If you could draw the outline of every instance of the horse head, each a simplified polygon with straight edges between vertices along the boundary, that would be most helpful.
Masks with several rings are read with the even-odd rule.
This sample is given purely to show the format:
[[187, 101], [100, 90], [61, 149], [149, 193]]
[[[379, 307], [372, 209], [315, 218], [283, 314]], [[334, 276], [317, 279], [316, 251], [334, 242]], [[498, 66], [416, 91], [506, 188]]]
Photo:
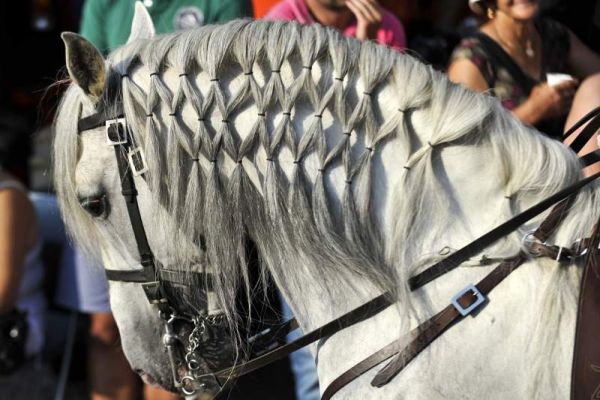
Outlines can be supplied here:
[[[144, 180], [133, 179], [129, 169], [128, 161], [119, 166], [119, 153], [125, 151], [119, 135], [131, 135], [124, 119], [119, 117], [123, 112], [123, 103], [110, 79], [109, 67], [98, 50], [88, 41], [77, 34], [65, 33], [61, 36], [65, 42], [67, 68], [73, 84], [65, 98], [65, 108], [70, 107], [69, 100], [79, 104], [67, 115], [63, 111], [58, 117], [58, 130], [77, 123], [77, 139], [57, 145], [56, 166], [68, 168], [72, 174], [67, 185], [62, 186], [70, 199], [61, 196], [63, 211], [73, 235], [89, 253], [102, 261], [110, 281], [111, 306], [120, 331], [123, 348], [132, 367], [148, 382], [173, 390], [193, 392], [191, 372], [202, 375], [235, 362], [237, 355], [222, 312], [216, 305], [211, 276], [201, 243], [192, 241], [183, 234], [168, 211], [166, 201], [157, 201]], [[154, 36], [154, 26], [145, 8], [138, 3], [128, 43], [149, 39]], [[205, 390], [217, 391], [221, 388], [211, 380], [202, 384]], [[185, 248], [185, 259], [178, 256], [171, 246], [176, 240], [179, 250]], [[111, 122], [116, 128], [117, 139], [111, 138]], [[135, 203], [135, 218], [131, 213], [131, 203]], [[70, 165], [62, 162], [74, 156]], [[117, 184], [128, 181], [128, 187]], [[130, 197], [122, 196], [128, 190]]]

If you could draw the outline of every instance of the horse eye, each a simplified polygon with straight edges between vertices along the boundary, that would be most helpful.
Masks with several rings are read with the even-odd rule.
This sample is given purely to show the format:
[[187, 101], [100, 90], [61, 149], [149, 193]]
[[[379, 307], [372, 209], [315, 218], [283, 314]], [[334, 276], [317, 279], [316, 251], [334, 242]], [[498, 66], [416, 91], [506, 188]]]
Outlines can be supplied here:
[[105, 194], [96, 196], [86, 197], [79, 200], [80, 204], [84, 210], [94, 218], [106, 218], [108, 214], [108, 200]]

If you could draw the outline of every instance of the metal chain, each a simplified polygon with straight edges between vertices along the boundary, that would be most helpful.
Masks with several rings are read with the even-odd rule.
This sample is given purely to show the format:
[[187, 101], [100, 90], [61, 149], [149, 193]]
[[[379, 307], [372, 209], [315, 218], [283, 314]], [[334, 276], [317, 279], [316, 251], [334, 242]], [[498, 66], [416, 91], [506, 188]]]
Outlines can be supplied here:
[[189, 371], [196, 371], [200, 368], [200, 364], [196, 357], [196, 351], [200, 345], [201, 341], [201, 335], [205, 332], [206, 328], [206, 319], [202, 316], [197, 316], [192, 319], [194, 327], [190, 334], [188, 338], [188, 344], [186, 349], [185, 360]]

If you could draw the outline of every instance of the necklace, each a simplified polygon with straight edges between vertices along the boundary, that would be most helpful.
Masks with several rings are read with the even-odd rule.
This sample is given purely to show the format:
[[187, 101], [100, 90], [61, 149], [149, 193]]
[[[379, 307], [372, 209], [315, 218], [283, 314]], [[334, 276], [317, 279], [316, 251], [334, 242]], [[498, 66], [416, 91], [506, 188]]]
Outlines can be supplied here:
[[496, 35], [499, 40], [505, 47], [509, 49], [513, 49], [517, 48], [529, 58], [534, 58], [536, 54], [533, 46], [533, 42], [531, 38], [527, 38], [523, 46], [518, 40], [514, 46], [503, 39], [498, 30], [495, 23], [493, 25], [494, 31]]
[[532, 45], [532, 40], [530, 39], [529, 38], [526, 42], [525, 53], [529, 58], [533, 58], [535, 56], [535, 52]]

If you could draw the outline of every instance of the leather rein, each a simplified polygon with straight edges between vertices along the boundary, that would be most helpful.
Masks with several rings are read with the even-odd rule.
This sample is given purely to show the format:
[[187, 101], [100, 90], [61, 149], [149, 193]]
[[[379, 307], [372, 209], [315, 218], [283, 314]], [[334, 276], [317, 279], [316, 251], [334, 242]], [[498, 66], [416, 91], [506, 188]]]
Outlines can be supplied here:
[[[172, 326], [178, 319], [193, 320], [177, 309], [170, 301], [165, 289], [165, 283], [187, 284], [185, 272], [166, 268], [158, 264], [148, 243], [138, 204], [134, 176], [142, 176], [147, 169], [142, 148], [134, 148], [123, 113], [108, 118], [105, 112], [98, 112], [78, 121], [78, 134], [105, 126], [106, 143], [114, 147], [123, 194], [140, 258], [141, 270], [105, 270], [108, 280], [141, 284], [149, 302], [155, 305], [165, 325], [164, 344], [169, 354], [175, 386], [188, 395], [203, 390], [220, 391], [229, 380], [242, 376], [282, 358], [299, 349], [375, 315], [393, 304], [392, 294], [384, 293], [328, 323], [286, 344], [282, 343], [286, 334], [299, 326], [294, 318], [255, 336], [254, 343], [259, 350], [254, 353], [256, 357], [241, 363], [236, 363], [212, 373], [197, 375], [186, 358], [189, 374], [180, 379], [177, 371], [183, 361], [177, 359], [177, 348], [182, 342]], [[445, 308], [403, 337], [379, 350], [336, 378], [324, 391], [322, 399], [327, 400], [347, 384], [384, 361], [391, 359], [376, 375], [371, 384], [379, 388], [388, 383], [415, 357], [448, 329], [485, 305], [489, 293], [529, 257], [550, 256], [560, 261], [570, 261], [586, 253], [587, 239], [569, 248], [547, 245], [546, 241], [559, 225], [568, 211], [575, 194], [583, 187], [600, 177], [598, 173], [573, 184], [527, 209], [409, 279], [410, 290], [414, 291], [457, 267], [499, 239], [513, 232], [521, 225], [555, 205], [551, 212], [538, 228], [524, 238], [524, 249], [514, 256], [505, 259], [478, 283], [467, 285], [456, 294]], [[570, 147], [577, 153], [600, 127], [600, 107], [586, 115], [565, 134], [565, 138], [585, 123], [590, 121]], [[582, 164], [586, 166], [600, 160], [600, 150], [582, 157]], [[210, 273], [195, 273], [200, 282], [210, 282]]]

